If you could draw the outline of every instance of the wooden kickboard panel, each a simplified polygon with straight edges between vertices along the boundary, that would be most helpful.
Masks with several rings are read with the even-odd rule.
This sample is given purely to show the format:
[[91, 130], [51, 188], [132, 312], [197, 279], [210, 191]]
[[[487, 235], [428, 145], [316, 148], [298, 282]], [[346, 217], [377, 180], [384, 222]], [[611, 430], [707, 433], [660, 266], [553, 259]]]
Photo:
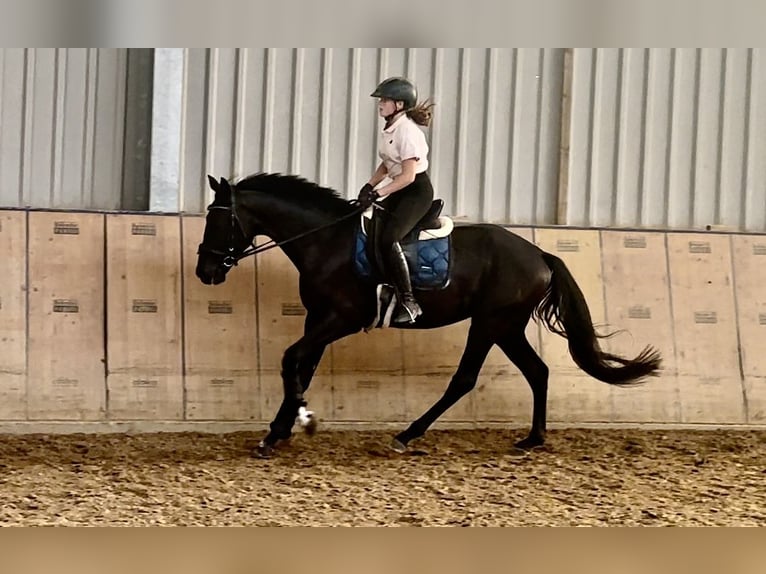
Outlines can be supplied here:
[[746, 376], [744, 382], [746, 395], [748, 402], [747, 422], [753, 424], [757, 424], [761, 425], [766, 424], [766, 377]]
[[[306, 311], [301, 302], [298, 287], [299, 275], [297, 269], [280, 249], [272, 249], [257, 256], [257, 307], [260, 391], [261, 416], [270, 421], [277, 409], [272, 408], [275, 400], [278, 407], [283, 395], [280, 373], [284, 351], [303, 336]], [[332, 404], [332, 389], [330, 384], [316, 385], [312, 381], [308, 397], [314, 404]], [[332, 349], [328, 346], [320, 362], [314, 378], [329, 376], [331, 372], [332, 360]], [[273, 385], [278, 381], [278, 389]], [[327, 418], [326, 410], [323, 418]]]
[[331, 346], [332, 360], [333, 399], [336, 420], [362, 420], [381, 421], [402, 420], [405, 409], [405, 381], [402, 370], [403, 359], [402, 330], [387, 328], [354, 334], [336, 342]]
[[742, 364], [745, 380], [748, 414], [748, 422], [763, 422], [766, 409], [766, 342], [766, 235], [733, 235], [731, 239], [735, 281], [735, 293]]
[[681, 417], [683, 422], [743, 422], [744, 414], [742, 383], [739, 373], [739, 359], [733, 289], [732, 265], [729, 236], [688, 233], [669, 233], [667, 239], [674, 330], [675, 334], [681, 403]]
[[[401, 358], [404, 374], [415, 376], [439, 375], [450, 377], [456, 370], [466, 345], [468, 331], [470, 326], [470, 319], [455, 324], [435, 329], [423, 330], [413, 330], [387, 329], [391, 334], [388, 338], [379, 338], [402, 351]], [[395, 357], [388, 363], [379, 351], [377, 367], [390, 365]], [[396, 344], [398, 336], [401, 336], [401, 345]]]
[[[541, 327], [541, 356], [550, 369], [549, 390], [549, 420], [560, 422], [609, 422], [612, 413], [610, 389], [608, 385], [592, 378], [577, 367], [569, 353], [567, 340]], [[582, 230], [545, 228], [535, 230], [535, 241], [538, 246], [563, 260], [583, 293], [591, 315], [592, 322], [598, 327], [605, 323], [605, 314], [599, 231], [593, 230]]]
[[332, 344], [332, 357], [333, 373], [340, 373], [357, 372], [361, 373], [374, 372], [385, 372], [391, 374], [401, 374], [402, 370], [404, 350], [403, 345], [403, 334], [401, 329], [387, 328], [385, 329], [376, 329], [366, 332], [355, 333]]
[[406, 420], [405, 391], [405, 377], [401, 374], [392, 374], [381, 371], [370, 370], [343, 374], [335, 372], [332, 377], [334, 416], [335, 421], [345, 421], [397, 422]]
[[734, 269], [739, 334], [742, 351], [742, 364], [745, 376], [766, 377], [766, 312], [766, 236], [748, 236], [740, 235], [731, 237]]
[[183, 417], [183, 380], [181, 316], [180, 222], [178, 216], [110, 214], [106, 217], [107, 231], [107, 304], [109, 417], [116, 420], [130, 419], [177, 420]]
[[519, 371], [509, 363], [508, 370], [496, 370], [481, 376], [477, 386], [474, 401], [476, 422], [509, 422], [521, 424], [529, 424], [532, 419], [532, 410], [533, 406], [531, 389], [527, 381]]
[[255, 271], [255, 257], [244, 259], [228, 273], [224, 283], [217, 285], [205, 285], [196, 277], [197, 249], [202, 237], [205, 224], [205, 217], [186, 216], [182, 218], [183, 232], [185, 381], [186, 393], [186, 417], [191, 420], [260, 420]]
[[260, 386], [258, 372], [246, 375], [230, 374], [187, 374], [185, 378], [186, 392], [186, 420], [233, 421], [258, 421], [262, 420], [260, 401]]
[[670, 293], [665, 243], [666, 235], [661, 232], [637, 232], [601, 231], [601, 237], [606, 309], [606, 318], [612, 331], [625, 330], [601, 342], [602, 347], [609, 352], [628, 358], [634, 358], [648, 344], [660, 351], [663, 361], [661, 376], [648, 378], [642, 386], [624, 388], [611, 387], [613, 406], [613, 420], [621, 422], [680, 422], [680, 402], [670, 301]]
[[668, 253], [679, 372], [683, 375], [722, 376], [737, 374], [739, 360], [737, 350], [736, 321], [734, 309], [732, 266], [728, 237], [721, 235], [687, 234], [668, 234]]
[[[517, 368], [498, 346], [493, 346], [482, 368], [475, 391], [471, 393], [474, 406], [474, 417], [477, 422], [488, 421], [520, 421], [531, 420], [531, 394], [530, 387]], [[534, 319], [530, 319], [525, 332], [529, 342], [538, 354], [540, 353], [540, 328]], [[534, 244], [534, 234], [532, 228], [508, 228], [511, 232], [522, 237]], [[465, 336], [461, 344], [465, 346]]]
[[678, 375], [681, 403], [681, 422], [693, 424], [742, 424], [746, 422], [743, 395], [743, 382], [739, 376], [726, 376]]
[[0, 280], [0, 420], [20, 420], [26, 418], [26, 387], [27, 339], [26, 320], [27, 311], [26, 296], [26, 270], [27, 264], [26, 241], [26, 213], [18, 211], [1, 211], [0, 216], [0, 251], [3, 255], [5, 264]]
[[135, 420], [181, 420], [183, 416], [183, 375], [171, 375], [131, 370], [131, 373], [113, 373], [108, 375], [107, 380], [109, 394], [108, 407], [108, 415], [110, 420], [120, 421]]
[[34, 420], [99, 420], [105, 417], [106, 387], [105, 383], [104, 282], [104, 216], [100, 214], [49, 212], [30, 212], [29, 216], [29, 323], [28, 418]]

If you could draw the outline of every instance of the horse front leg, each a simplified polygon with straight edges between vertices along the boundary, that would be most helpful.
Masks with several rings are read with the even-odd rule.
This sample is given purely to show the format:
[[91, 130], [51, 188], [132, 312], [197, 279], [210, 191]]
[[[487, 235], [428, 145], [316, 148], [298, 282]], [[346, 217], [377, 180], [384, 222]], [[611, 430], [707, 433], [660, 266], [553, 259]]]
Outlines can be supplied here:
[[270, 431], [256, 449], [256, 455], [263, 457], [269, 457], [278, 441], [288, 439], [292, 434], [292, 429], [297, 419], [309, 435], [315, 432], [317, 423], [313, 412], [309, 411], [304, 395], [318, 366], [326, 346], [332, 342], [358, 330], [343, 324], [333, 315], [317, 321], [312, 315], [307, 317], [305, 335], [286, 350], [282, 359], [283, 399], [275, 418], [270, 424]]
[[257, 447], [257, 455], [267, 457], [272, 454], [273, 449], [280, 440], [286, 440], [290, 438], [297, 416], [300, 423], [309, 434], [313, 434], [316, 429], [316, 419], [313, 412], [308, 410], [304, 394], [308, 388], [326, 347], [325, 344], [315, 351], [308, 351], [304, 360], [300, 355], [299, 341], [287, 349], [283, 355], [282, 368], [283, 389], [284, 397], [277, 413], [270, 425], [270, 431]]

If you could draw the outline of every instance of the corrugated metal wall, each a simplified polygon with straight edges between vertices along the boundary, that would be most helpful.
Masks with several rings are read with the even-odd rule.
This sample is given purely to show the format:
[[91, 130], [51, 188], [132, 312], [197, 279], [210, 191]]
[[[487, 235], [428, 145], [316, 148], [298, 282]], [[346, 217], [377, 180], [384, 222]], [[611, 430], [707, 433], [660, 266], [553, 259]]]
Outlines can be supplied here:
[[[189, 49], [185, 51], [181, 133], [180, 194], [169, 203], [187, 212], [201, 212], [209, 199], [205, 174], [239, 176], [260, 170], [296, 173], [353, 196], [376, 166], [376, 133], [381, 124], [369, 93], [382, 77], [406, 74], [418, 83], [422, 97], [433, 96], [437, 103], [434, 124], [428, 131], [436, 193], [446, 201], [445, 212], [457, 217], [503, 223], [691, 229], [717, 228], [766, 232], [766, 52], [759, 49], [574, 49], [570, 69], [566, 69], [567, 50], [507, 49]], [[145, 209], [148, 205], [152, 51], [113, 49], [1, 49], [0, 54], [0, 206]]]
[[120, 207], [125, 119], [125, 104], [127, 49], [0, 49], [0, 205], [8, 207], [22, 206], [41, 207], [102, 208], [111, 209]]
[[431, 147], [431, 173], [437, 196], [445, 200], [445, 213], [475, 220], [522, 223], [549, 223], [555, 218], [558, 177], [563, 50], [550, 49], [189, 49], [186, 54], [181, 179], [183, 211], [200, 213], [210, 200], [204, 174], [241, 176], [258, 170], [296, 173], [353, 197], [377, 166], [376, 139], [381, 120], [377, 116], [375, 102], [369, 95], [381, 78], [404, 73], [418, 84], [421, 99], [432, 96], [436, 102], [434, 122], [427, 132]]
[[766, 52], [757, 49], [575, 49], [573, 58], [568, 173], [569, 188], [558, 223], [587, 226], [631, 226], [682, 229], [716, 228], [757, 231], [766, 229]]

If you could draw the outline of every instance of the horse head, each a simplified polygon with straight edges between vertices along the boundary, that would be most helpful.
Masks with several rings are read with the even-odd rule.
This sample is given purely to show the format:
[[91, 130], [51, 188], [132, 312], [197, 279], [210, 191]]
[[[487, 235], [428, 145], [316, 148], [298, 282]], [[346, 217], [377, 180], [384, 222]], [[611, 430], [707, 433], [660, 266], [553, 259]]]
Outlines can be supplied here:
[[231, 185], [225, 178], [221, 178], [219, 182], [208, 174], [208, 182], [215, 195], [213, 200], [207, 209], [206, 223], [202, 242], [199, 246], [196, 273], [197, 277], [206, 285], [216, 285], [224, 282], [228, 272], [236, 263], [240, 254], [251, 245], [252, 234], [249, 238], [237, 213], [235, 202], [235, 186]]

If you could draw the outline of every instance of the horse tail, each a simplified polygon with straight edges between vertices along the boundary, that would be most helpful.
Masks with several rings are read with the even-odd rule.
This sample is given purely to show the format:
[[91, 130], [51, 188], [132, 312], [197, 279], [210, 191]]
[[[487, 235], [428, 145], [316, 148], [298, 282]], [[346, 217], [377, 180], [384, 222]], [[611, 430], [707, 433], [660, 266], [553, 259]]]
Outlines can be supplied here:
[[605, 383], [625, 386], [640, 383], [648, 376], [657, 376], [661, 363], [660, 353], [651, 346], [645, 347], [635, 358], [631, 360], [605, 352], [600, 348], [598, 339], [610, 336], [597, 334], [594, 328], [589, 310], [583, 294], [564, 262], [554, 255], [544, 252], [542, 256], [552, 273], [546, 293], [535, 311], [536, 317], [544, 323], [550, 331], [568, 339], [569, 351], [575, 363], [589, 375]]

